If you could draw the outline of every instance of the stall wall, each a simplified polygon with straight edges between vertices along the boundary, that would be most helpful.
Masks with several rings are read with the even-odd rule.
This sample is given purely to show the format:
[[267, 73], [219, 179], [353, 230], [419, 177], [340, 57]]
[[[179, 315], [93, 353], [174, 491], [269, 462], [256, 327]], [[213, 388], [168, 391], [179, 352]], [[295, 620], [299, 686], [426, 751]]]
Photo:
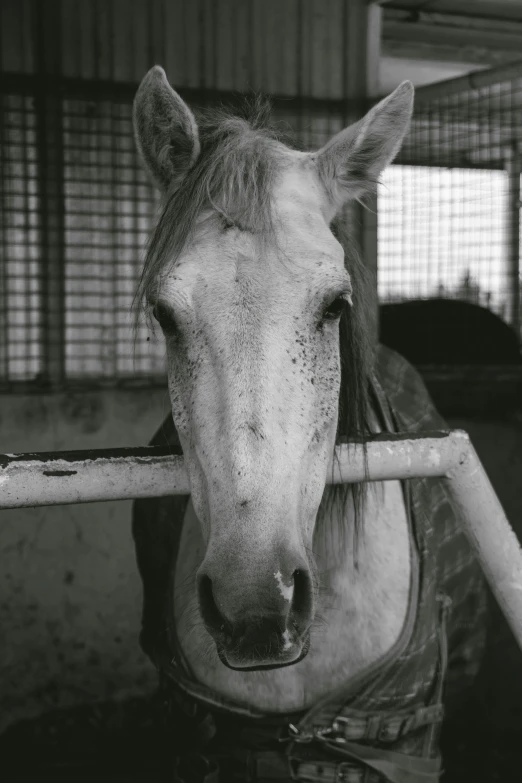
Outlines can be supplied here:
[[[141, 604], [141, 589], [131, 534], [131, 501], [6, 510], [0, 512], [0, 731], [10, 722], [56, 707], [151, 692], [156, 680], [152, 665], [140, 651], [138, 641]], [[145, 445], [170, 409], [166, 389], [45, 395], [5, 395], [0, 398], [0, 452], [21, 452]]]

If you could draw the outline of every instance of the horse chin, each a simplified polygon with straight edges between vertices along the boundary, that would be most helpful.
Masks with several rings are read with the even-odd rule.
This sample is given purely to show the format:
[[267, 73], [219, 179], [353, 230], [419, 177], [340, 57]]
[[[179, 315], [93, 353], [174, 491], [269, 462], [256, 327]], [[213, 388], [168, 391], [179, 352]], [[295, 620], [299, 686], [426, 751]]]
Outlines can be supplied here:
[[282, 652], [278, 659], [270, 659], [266, 664], [261, 661], [252, 662], [245, 659], [243, 661], [239, 658], [228, 656], [225, 650], [221, 645], [217, 645], [217, 651], [221, 662], [228, 668], [235, 671], [249, 672], [254, 671], [266, 671], [283, 668], [294, 665], [303, 660], [309, 652], [310, 642], [310, 634], [309, 632], [303, 637], [299, 652], [292, 651], [286, 654]]

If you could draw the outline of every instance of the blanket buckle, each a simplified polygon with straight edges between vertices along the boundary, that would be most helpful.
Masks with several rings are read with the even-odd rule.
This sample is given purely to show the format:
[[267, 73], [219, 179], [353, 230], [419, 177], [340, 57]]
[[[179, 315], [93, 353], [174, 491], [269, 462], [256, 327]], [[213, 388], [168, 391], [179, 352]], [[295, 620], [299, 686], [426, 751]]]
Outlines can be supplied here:
[[290, 739], [299, 744], [308, 744], [315, 741], [325, 741], [341, 743], [346, 743], [345, 738], [333, 736], [338, 733], [337, 729], [333, 726], [322, 728], [317, 727], [308, 732], [302, 731], [293, 724], [289, 724], [288, 728], [290, 735]]

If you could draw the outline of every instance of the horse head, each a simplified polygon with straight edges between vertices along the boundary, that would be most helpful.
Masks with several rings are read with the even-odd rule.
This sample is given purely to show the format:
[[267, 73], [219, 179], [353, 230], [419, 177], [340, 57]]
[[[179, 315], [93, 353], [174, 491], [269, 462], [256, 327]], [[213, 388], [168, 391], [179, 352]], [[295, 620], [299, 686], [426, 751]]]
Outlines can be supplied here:
[[[331, 229], [346, 203], [374, 189], [380, 173], [395, 156], [407, 130], [412, 110], [413, 88], [406, 81], [361, 120], [337, 134], [318, 152], [295, 151], [260, 124], [260, 108], [249, 121], [216, 112], [198, 122], [180, 96], [171, 88], [162, 69], [156, 66], [145, 76], [136, 96], [134, 108], [135, 135], [141, 156], [163, 195], [163, 209], [151, 240], [140, 291], [165, 334], [172, 415], [180, 437], [205, 551], [197, 576], [198, 609], [224, 663], [231, 668], [246, 669], [286, 665], [300, 660], [306, 653], [315, 607], [313, 535], [339, 427], [339, 402], [342, 391], [341, 328], [349, 341], [363, 322], [364, 300], [343, 246]], [[358, 367], [345, 367], [347, 392]], [[348, 393], [347, 407], [355, 404]]]

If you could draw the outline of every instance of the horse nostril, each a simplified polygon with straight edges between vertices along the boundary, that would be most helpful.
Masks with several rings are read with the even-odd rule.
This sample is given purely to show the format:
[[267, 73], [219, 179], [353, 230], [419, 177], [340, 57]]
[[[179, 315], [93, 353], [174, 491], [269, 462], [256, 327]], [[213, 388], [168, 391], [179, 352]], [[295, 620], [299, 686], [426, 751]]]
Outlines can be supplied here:
[[294, 588], [290, 613], [293, 620], [299, 625], [307, 626], [312, 612], [313, 596], [312, 585], [310, 575], [306, 570], [300, 569], [296, 569], [293, 574]]
[[198, 579], [198, 592], [201, 616], [209, 631], [222, 634], [230, 630], [229, 624], [219, 610], [214, 598], [212, 586], [212, 581], [208, 576], [204, 575]]

